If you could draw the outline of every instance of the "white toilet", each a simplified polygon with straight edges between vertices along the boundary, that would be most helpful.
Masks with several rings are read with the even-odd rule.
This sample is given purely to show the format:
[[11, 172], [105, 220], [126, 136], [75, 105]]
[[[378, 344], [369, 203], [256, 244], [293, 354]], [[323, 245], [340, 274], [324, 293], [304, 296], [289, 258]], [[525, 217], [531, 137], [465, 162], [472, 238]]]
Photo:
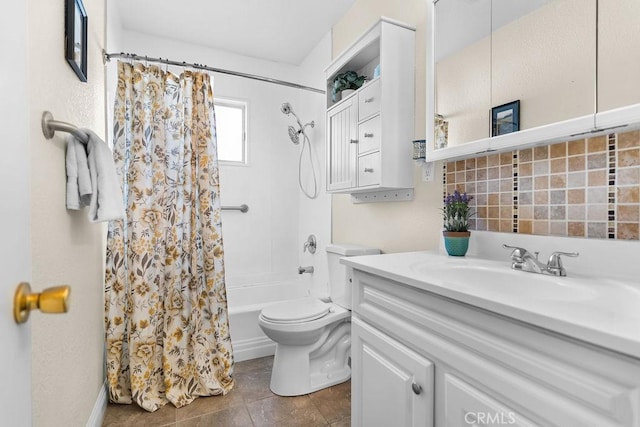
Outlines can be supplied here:
[[340, 257], [379, 254], [380, 250], [353, 245], [340, 245], [334, 244], [326, 247], [329, 275], [330, 301], [312, 297], [278, 303], [264, 308], [259, 317], [259, 324], [266, 335], [276, 343], [276, 348], [270, 386], [273, 393], [283, 396], [294, 396], [306, 394], [347, 381], [351, 374], [349, 363], [350, 348], [351, 284], [352, 280], [348, 268], [339, 262]]

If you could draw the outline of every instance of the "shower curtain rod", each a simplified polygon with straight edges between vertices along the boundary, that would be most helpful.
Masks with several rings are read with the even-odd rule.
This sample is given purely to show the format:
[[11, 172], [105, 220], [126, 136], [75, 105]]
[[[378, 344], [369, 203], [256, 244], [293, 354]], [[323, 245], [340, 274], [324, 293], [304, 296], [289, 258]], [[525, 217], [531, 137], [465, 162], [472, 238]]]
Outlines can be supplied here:
[[188, 67], [205, 70], [218, 73], [247, 78], [260, 81], [277, 84], [318, 93], [325, 94], [324, 90], [272, 78], [245, 73], [217, 68], [207, 66], [202, 64], [182, 62], [160, 58], [156, 58], [129, 53], [107, 53], [103, 51], [103, 58], [105, 63], [110, 61], [113, 58], [117, 58], [130, 59], [142, 61], [153, 62], [182, 67]]

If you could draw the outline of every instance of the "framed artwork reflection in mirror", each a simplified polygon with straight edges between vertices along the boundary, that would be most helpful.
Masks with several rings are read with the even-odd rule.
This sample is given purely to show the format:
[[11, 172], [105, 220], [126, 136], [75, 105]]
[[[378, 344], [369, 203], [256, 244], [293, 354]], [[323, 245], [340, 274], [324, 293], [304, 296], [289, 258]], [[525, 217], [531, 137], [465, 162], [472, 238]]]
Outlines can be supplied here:
[[515, 101], [492, 108], [492, 121], [491, 136], [497, 136], [519, 131], [520, 100]]

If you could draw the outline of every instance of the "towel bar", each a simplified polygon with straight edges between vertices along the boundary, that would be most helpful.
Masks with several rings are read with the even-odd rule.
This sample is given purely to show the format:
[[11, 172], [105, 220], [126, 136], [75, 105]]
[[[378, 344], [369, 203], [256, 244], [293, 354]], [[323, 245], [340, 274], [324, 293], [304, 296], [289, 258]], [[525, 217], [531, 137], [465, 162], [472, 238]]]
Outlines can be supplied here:
[[43, 133], [46, 139], [52, 139], [56, 131], [60, 131], [73, 134], [79, 141], [85, 144], [87, 143], [89, 139], [88, 135], [76, 127], [75, 125], [65, 122], [54, 120], [53, 115], [48, 111], [44, 111], [42, 116], [41, 125]]
[[[41, 125], [43, 133], [46, 139], [52, 139], [56, 131], [60, 131], [73, 134], [78, 140], [85, 144], [87, 143], [89, 139], [88, 135], [79, 129], [75, 125], [62, 121], [54, 120], [53, 115], [48, 111], [44, 111], [42, 116]], [[222, 206], [221, 210], [237, 210], [243, 213], [248, 212], [249, 208], [247, 204], [243, 204], [239, 206]]]

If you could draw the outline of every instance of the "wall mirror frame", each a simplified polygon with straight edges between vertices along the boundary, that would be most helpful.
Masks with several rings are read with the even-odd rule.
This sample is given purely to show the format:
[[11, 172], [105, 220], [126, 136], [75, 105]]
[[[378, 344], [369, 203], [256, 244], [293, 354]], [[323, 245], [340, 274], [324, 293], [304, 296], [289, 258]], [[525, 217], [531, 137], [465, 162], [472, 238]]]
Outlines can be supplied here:
[[[443, 123], [443, 118], [436, 109], [436, 61], [435, 54], [437, 46], [436, 33], [436, 3], [453, 0], [427, 0], [427, 50], [426, 54], [427, 80], [426, 132], [427, 138], [427, 161], [452, 160], [472, 157], [489, 152], [499, 152], [571, 140], [640, 128], [640, 96], [633, 98], [634, 103], [603, 111], [599, 109], [598, 94], [600, 76], [598, 71], [602, 68], [598, 61], [598, 52], [608, 52], [612, 49], [597, 37], [603, 30], [597, 26], [607, 24], [606, 18], [601, 18], [602, 6], [615, 7], [609, 0], [595, 0], [594, 32], [595, 42], [595, 50], [593, 64], [594, 81], [593, 88], [593, 106], [589, 113], [568, 119], [524, 129], [515, 132], [493, 137], [488, 136], [464, 143], [437, 148], [442, 146], [442, 129], [436, 127], [436, 122]], [[640, 78], [633, 88], [640, 95]], [[640, 36], [633, 43], [640, 52]], [[518, 94], [514, 94], [514, 100], [518, 98]]]

